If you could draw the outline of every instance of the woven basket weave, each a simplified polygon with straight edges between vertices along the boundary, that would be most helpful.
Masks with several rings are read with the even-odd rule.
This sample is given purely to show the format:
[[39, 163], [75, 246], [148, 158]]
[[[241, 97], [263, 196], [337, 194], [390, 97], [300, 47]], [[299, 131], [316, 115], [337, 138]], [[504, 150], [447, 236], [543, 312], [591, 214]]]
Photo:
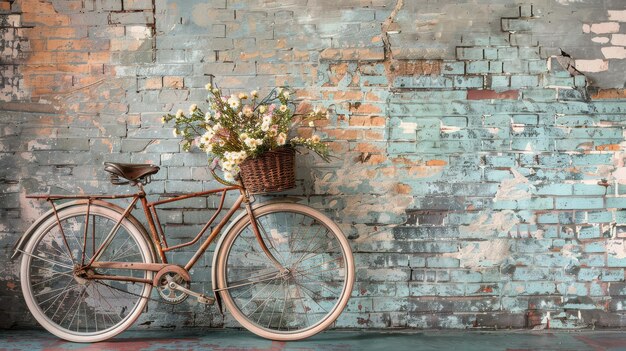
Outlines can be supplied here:
[[295, 149], [288, 147], [281, 147], [281, 148], [263, 153], [261, 156], [243, 161], [240, 165], [240, 176], [248, 192], [255, 193], [276, 192], [290, 189], [295, 187]]

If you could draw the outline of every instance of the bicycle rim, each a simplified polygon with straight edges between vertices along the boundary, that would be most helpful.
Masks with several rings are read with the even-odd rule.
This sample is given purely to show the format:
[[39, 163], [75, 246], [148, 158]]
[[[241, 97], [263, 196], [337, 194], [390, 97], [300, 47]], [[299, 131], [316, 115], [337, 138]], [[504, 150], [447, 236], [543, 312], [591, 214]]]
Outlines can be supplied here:
[[297, 340], [311, 336], [323, 330], [333, 323], [344, 308], [351, 293], [354, 277], [354, 264], [349, 244], [337, 226], [324, 215], [309, 207], [295, 204], [274, 204], [255, 209], [255, 215], [266, 244], [274, 256], [289, 271], [281, 273], [270, 261], [262, 250], [253, 233], [248, 217], [242, 218], [226, 236], [218, 257], [218, 285], [226, 306], [236, 319], [246, 328], [260, 336], [275, 340]]
[[[94, 342], [104, 340], [116, 335], [131, 325], [141, 313], [146, 303], [151, 290], [151, 284], [106, 280], [101, 281], [86, 279], [75, 272], [75, 267], [81, 264], [84, 255], [87, 263], [119, 218], [119, 212], [92, 204], [88, 221], [86, 215], [86, 206], [71, 207], [58, 212], [62, 230], [53, 216], [44, 221], [25, 247], [21, 264], [22, 287], [25, 299], [32, 314], [42, 326], [52, 333], [66, 340], [78, 342]], [[153, 262], [149, 247], [141, 231], [125, 219], [111, 242], [101, 256], [100, 261], [135, 262]], [[117, 269], [100, 269], [88, 273], [94, 274], [131, 276], [141, 278], [150, 278], [152, 274], [148, 272]], [[88, 230], [86, 246], [84, 239], [85, 226]]]

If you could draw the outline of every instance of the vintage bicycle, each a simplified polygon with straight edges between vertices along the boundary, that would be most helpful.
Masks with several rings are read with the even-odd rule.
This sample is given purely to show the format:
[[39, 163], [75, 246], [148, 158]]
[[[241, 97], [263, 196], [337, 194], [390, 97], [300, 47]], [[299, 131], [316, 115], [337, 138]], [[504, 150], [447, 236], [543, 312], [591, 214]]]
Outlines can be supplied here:
[[[254, 198], [241, 181], [237, 184], [228, 183], [219, 177], [211, 167], [211, 172], [224, 187], [190, 194], [180, 194], [152, 202], [148, 202], [144, 187], [159, 170], [159, 166], [140, 164], [104, 163], [113, 184], [135, 186], [138, 190], [134, 194], [70, 195], [31, 195], [26, 197], [50, 201], [52, 208], [32, 224], [16, 244], [13, 258], [21, 256], [20, 274], [22, 291], [29, 310], [38, 322], [51, 333], [63, 339], [75, 342], [96, 342], [111, 338], [130, 327], [146, 308], [149, 300], [158, 300], [177, 305], [191, 295], [203, 304], [212, 304], [217, 301], [220, 312], [223, 305], [243, 327], [262, 337], [274, 340], [298, 340], [314, 335], [333, 324], [347, 304], [354, 282], [354, 262], [349, 243], [337, 225], [321, 212], [302, 204], [269, 202], [253, 205]], [[168, 246], [167, 237], [157, 211], [157, 206], [201, 196], [218, 196], [220, 200], [212, 216], [192, 240]], [[205, 253], [210, 244], [219, 237], [212, 260], [212, 297], [191, 289], [192, 278], [190, 271]], [[167, 253], [199, 243], [198, 249], [184, 266], [168, 263]], [[148, 225], [149, 232], [131, 212], [141, 206]], [[238, 196], [229, 210], [223, 207], [229, 192], [239, 192]], [[126, 199], [129, 204], [125, 209], [111, 202], [117, 199]], [[154, 287], [160, 298], [153, 298], [151, 292]]]

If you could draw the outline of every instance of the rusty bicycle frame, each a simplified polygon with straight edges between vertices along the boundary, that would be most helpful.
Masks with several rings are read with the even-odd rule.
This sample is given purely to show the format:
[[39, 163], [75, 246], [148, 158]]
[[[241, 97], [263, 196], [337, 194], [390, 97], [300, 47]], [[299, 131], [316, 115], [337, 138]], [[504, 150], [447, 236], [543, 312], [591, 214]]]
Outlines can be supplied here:
[[[247, 214], [252, 224], [252, 229], [261, 248], [273, 264], [281, 273], [285, 269], [272, 254], [267, 246], [259, 229], [252, 209], [250, 196], [242, 184], [238, 185], [223, 183], [226, 187], [181, 195], [158, 201], [148, 202], [142, 183], [136, 183], [140, 190], [136, 193], [125, 195], [28, 195], [27, 198], [44, 199], [50, 202], [65, 245], [68, 249], [71, 256], [71, 251], [61, 224], [54, 201], [63, 200], [87, 200], [87, 207], [83, 240], [83, 248], [79, 266], [74, 267], [75, 271], [85, 272], [91, 268], [100, 268], [134, 270], [158, 272], [164, 268], [173, 269], [184, 277], [189, 278], [188, 272], [202, 255], [244, 202]], [[195, 237], [190, 241], [169, 247], [156, 209], [157, 206], [190, 198], [221, 193], [219, 204], [213, 215]], [[114, 238], [123, 220], [131, 214], [139, 200], [146, 216], [151, 236], [151, 245], [155, 248], [161, 262], [157, 263], [129, 262], [115, 262], [97, 261]], [[90, 209], [93, 202], [97, 200], [109, 200], [131, 198], [131, 202], [121, 215], [119, 219], [97, 249], [95, 249], [95, 232], [92, 239], [93, 250], [94, 254], [86, 264], [85, 250], [87, 246]], [[164, 253], [192, 245], [198, 242], [222, 211], [227, 192], [238, 190], [241, 194], [226, 214], [199, 247], [191, 259], [182, 267], [169, 264]], [[93, 273], [85, 275], [85, 279], [94, 279], [111, 280], [146, 283], [157, 287], [157, 275], [152, 279], [148, 279], [129, 276], [105, 275]]]

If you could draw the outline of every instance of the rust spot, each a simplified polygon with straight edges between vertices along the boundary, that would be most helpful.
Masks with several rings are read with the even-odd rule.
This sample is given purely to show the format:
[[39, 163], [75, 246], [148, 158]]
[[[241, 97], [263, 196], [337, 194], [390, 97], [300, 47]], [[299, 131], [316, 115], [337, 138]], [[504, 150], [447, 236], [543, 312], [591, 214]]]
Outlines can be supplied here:
[[13, 290], [18, 286], [12, 281], [8, 281], [6, 285], [8, 289]]
[[598, 151], [619, 151], [621, 148], [619, 144], [607, 144], [603, 145], [599, 145], [594, 148]]
[[399, 194], [408, 194], [411, 192], [411, 188], [409, 185], [401, 183], [397, 183], [394, 188], [395, 192]]
[[626, 89], [619, 89], [613, 88], [615, 89], [601, 89], [592, 94], [591, 97], [593, 99], [622, 99], [626, 98]]
[[493, 287], [489, 285], [481, 285], [481, 286], [478, 291], [478, 292], [487, 293], [492, 293], [493, 291]]
[[467, 99], [470, 100], [496, 99], [518, 99], [519, 94], [519, 90], [509, 90], [501, 92], [497, 92], [494, 90], [470, 89], [467, 93]]
[[447, 165], [447, 162], [443, 160], [434, 159], [432, 160], [428, 160], [426, 163], [427, 166], [443, 166]]

